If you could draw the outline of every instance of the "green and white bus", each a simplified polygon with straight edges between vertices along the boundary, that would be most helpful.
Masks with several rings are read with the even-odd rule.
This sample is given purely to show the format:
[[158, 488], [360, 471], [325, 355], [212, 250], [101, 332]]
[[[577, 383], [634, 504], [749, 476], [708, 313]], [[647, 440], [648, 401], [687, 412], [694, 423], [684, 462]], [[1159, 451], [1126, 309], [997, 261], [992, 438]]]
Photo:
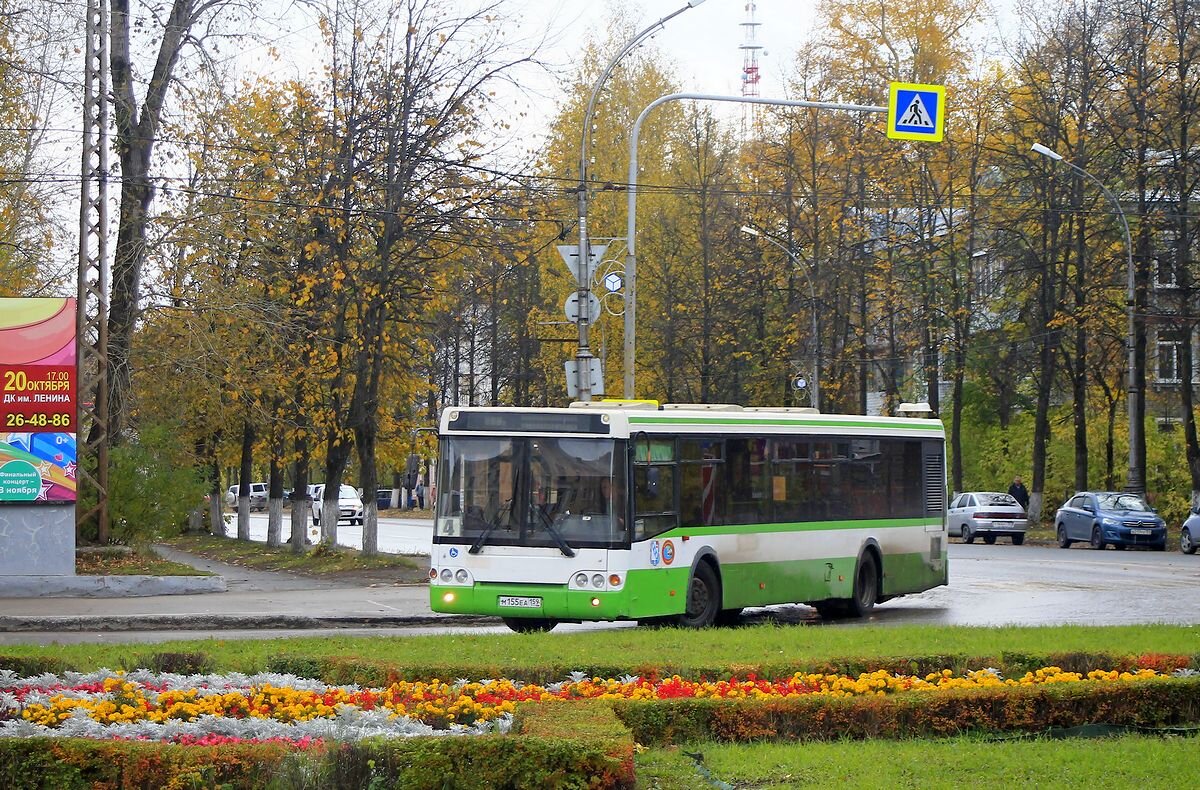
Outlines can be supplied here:
[[810, 409], [758, 408], [718, 405], [599, 402], [554, 409], [451, 407], [442, 416], [430, 582], [431, 607], [435, 612], [497, 614], [515, 631], [547, 630], [559, 622], [626, 620], [670, 622], [693, 628], [735, 620], [743, 608], [786, 603], [810, 604], [824, 616], [862, 616], [878, 602], [947, 584], [944, 426], [938, 420], [821, 414]]

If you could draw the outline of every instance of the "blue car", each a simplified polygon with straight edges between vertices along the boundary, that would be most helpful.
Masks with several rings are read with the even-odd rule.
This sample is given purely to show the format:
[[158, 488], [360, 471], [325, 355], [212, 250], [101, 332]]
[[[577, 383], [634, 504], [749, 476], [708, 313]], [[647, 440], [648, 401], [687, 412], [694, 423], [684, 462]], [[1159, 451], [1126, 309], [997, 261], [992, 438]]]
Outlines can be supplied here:
[[1057, 541], [1060, 548], [1067, 548], [1074, 542], [1088, 542], [1092, 548], [1102, 550], [1111, 544], [1117, 549], [1124, 549], [1129, 546], [1144, 546], [1157, 551], [1166, 550], [1166, 524], [1140, 495], [1122, 492], [1080, 492], [1073, 496], [1057, 511], [1055, 519]]

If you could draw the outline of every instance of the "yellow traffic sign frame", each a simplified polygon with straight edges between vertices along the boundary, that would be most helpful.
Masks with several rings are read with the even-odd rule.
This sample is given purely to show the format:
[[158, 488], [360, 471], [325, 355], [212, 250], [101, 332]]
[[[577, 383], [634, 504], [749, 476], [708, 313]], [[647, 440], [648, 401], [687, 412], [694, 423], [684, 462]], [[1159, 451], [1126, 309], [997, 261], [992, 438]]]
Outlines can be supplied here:
[[[887, 122], [887, 137], [893, 139], [932, 142], [941, 142], [944, 136], [945, 104], [945, 85], [892, 82], [889, 86], [889, 96]], [[914, 131], [910, 124], [906, 130], [897, 127], [907, 125], [898, 123], [902, 114], [908, 110], [908, 106], [900, 107], [901, 99], [918, 93], [922, 100], [922, 105], [928, 110], [926, 103], [931, 94], [934, 98], [934, 110], [930, 112], [933, 128], [929, 131]], [[911, 99], [904, 103], [910, 106]]]

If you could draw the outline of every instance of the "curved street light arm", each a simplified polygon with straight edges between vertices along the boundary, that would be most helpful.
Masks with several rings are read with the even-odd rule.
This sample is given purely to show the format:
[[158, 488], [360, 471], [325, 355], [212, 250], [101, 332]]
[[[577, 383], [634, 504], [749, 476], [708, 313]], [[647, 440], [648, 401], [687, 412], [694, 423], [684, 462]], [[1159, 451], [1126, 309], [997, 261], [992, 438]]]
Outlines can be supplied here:
[[637, 117], [631, 132], [628, 176], [626, 184], [627, 200], [624, 337], [623, 345], [624, 363], [624, 398], [635, 399], [635, 381], [634, 370], [636, 339], [636, 209], [638, 174], [638, 160], [637, 153], [641, 127], [649, 113], [664, 103], [681, 100], [743, 103], [845, 111], [887, 113], [889, 108], [884, 106], [823, 102], [695, 93], [674, 93], [659, 97], [649, 104]]
[[1145, 492], [1145, 476], [1139, 449], [1144, 443], [1143, 426], [1139, 418], [1141, 395], [1136, 379], [1136, 276], [1131, 235], [1126, 216], [1117, 197], [1095, 176], [1042, 144], [1034, 142], [1032, 150], [1054, 161], [1060, 161], [1071, 169], [1096, 185], [1108, 201], [1113, 205], [1120, 220], [1124, 236], [1127, 262], [1126, 306], [1127, 310], [1127, 409], [1129, 440], [1129, 449], [1126, 491], [1141, 494]]
[[578, 396], [581, 401], [591, 401], [590, 360], [592, 356], [589, 346], [588, 327], [593, 318], [588, 311], [590, 285], [587, 276], [590, 253], [587, 228], [589, 143], [597, 101], [604, 85], [620, 61], [641, 42], [662, 28], [667, 22], [686, 11], [701, 4], [706, 0], [690, 0], [686, 4], [640, 31], [618, 51], [610, 61], [593, 87], [585, 112], [580, 145], [579, 183], [577, 200], [579, 241], [577, 270], [580, 275], [577, 291], [581, 318], [578, 323], [578, 349], [576, 355]]

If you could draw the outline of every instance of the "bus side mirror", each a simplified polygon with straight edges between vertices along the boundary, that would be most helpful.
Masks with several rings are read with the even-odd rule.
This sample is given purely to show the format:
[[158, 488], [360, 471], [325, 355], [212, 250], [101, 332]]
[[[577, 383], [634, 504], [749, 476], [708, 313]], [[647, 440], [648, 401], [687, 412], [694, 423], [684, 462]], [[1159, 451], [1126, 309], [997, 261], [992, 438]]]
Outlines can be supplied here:
[[652, 498], [657, 498], [660, 479], [660, 469], [652, 467], [647, 469], [646, 483], [647, 495]]

